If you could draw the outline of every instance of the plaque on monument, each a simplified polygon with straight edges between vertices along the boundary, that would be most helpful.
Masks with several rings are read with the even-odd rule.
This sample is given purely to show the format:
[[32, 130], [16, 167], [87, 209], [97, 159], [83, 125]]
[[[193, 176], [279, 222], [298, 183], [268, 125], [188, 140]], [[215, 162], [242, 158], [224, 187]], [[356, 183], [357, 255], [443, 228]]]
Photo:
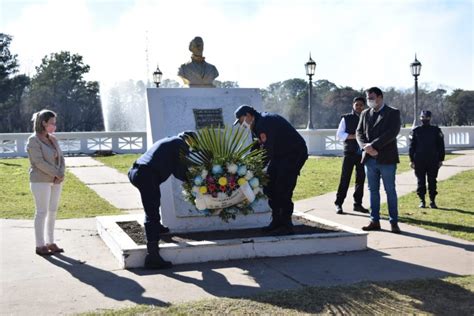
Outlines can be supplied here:
[[193, 109], [195, 121], [196, 130], [208, 127], [213, 127], [220, 128], [224, 127], [224, 121], [223, 117], [222, 108], [216, 109]]

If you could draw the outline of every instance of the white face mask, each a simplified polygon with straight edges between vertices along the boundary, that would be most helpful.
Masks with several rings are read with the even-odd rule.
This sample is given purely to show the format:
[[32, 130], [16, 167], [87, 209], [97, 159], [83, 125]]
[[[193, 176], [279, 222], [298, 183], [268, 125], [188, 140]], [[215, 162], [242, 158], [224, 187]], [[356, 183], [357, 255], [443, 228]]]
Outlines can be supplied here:
[[246, 129], [250, 129], [251, 126], [250, 125], [246, 120], [245, 122], [245, 118], [240, 126]]
[[375, 100], [368, 100], [367, 103], [370, 108], [374, 108], [378, 105], [377, 104]]

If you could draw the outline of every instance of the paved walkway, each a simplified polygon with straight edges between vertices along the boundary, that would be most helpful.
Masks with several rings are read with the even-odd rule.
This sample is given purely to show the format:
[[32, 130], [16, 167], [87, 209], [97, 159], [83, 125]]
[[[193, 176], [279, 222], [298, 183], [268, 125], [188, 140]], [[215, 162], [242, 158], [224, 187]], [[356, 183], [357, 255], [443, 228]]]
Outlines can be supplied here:
[[[1, 219], [0, 224], [1, 235], [0, 278], [1, 282], [0, 303], [0, 313], [19, 315], [34, 313], [38, 315], [69, 314], [105, 308], [118, 308], [139, 304], [167, 305], [173, 303], [213, 297], [227, 297], [256, 294], [262, 291], [300, 288], [307, 286], [348, 284], [368, 280], [394, 280], [474, 274], [474, 243], [461, 240], [401, 223], [402, 235], [391, 234], [386, 231], [370, 233], [368, 239], [369, 250], [349, 253], [229, 261], [179, 266], [159, 273], [140, 269], [124, 270], [118, 268], [115, 259], [97, 234], [95, 219], [57, 220], [57, 242], [67, 250], [63, 255], [45, 259], [34, 254], [33, 224], [31, 220], [9, 220]], [[67, 158], [68, 169], [115, 206], [131, 212], [141, 211], [139, 197], [135, 189], [129, 185], [126, 177], [115, 170], [104, 166], [91, 158]], [[358, 228], [367, 223], [367, 216], [350, 212], [352, 202], [350, 198], [344, 206], [348, 214], [336, 215], [333, 208], [334, 192], [324, 195], [296, 202], [296, 209], [320, 217]], [[463, 151], [466, 155], [448, 161], [440, 171], [439, 180], [446, 179], [461, 171], [474, 169], [474, 151]], [[397, 176], [397, 189], [400, 196], [413, 191], [415, 180], [411, 171]], [[382, 221], [382, 228], [388, 230], [389, 224]]]

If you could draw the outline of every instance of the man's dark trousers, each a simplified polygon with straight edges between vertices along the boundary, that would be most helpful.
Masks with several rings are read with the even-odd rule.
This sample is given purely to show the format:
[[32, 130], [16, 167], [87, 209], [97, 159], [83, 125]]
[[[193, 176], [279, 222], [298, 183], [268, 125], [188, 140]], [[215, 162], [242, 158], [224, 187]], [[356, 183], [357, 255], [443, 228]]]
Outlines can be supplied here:
[[294, 207], [292, 200], [293, 193], [300, 171], [308, 157], [307, 151], [305, 147], [305, 151], [300, 153], [296, 153], [290, 156], [271, 162], [267, 171], [269, 178], [268, 185], [264, 188], [264, 192], [268, 197], [268, 201], [269, 205], [272, 210], [272, 217], [275, 222], [275, 220], [281, 225], [292, 226], [291, 217], [293, 213]]
[[415, 159], [415, 174], [417, 178], [417, 193], [420, 198], [424, 199], [426, 192], [426, 177], [428, 181], [429, 196], [431, 201], [435, 201], [434, 200], [437, 194], [437, 178], [439, 167], [439, 161], [432, 161], [425, 159]]
[[364, 166], [361, 162], [362, 155], [355, 153], [345, 153], [344, 155], [340, 180], [337, 192], [335, 204], [338, 205], [342, 205], [346, 197], [354, 167], [355, 167], [356, 171], [356, 179], [355, 191], [353, 196], [355, 205], [362, 205], [362, 200], [364, 191], [365, 173]]
[[147, 242], [150, 243], [156, 243], [156, 247], [158, 245], [160, 224], [160, 214], [159, 212], [161, 195], [160, 188], [161, 181], [156, 172], [151, 170], [148, 166], [135, 163], [129, 171], [128, 174], [130, 182], [139, 190], [141, 197], [145, 213], [145, 219], [144, 223]]

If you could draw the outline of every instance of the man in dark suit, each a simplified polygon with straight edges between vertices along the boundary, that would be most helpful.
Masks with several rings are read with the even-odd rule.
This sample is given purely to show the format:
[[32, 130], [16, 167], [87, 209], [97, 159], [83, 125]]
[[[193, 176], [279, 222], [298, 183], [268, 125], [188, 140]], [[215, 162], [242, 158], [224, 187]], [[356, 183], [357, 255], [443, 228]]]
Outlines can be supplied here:
[[363, 149], [362, 161], [365, 165], [366, 172], [370, 194], [371, 218], [371, 222], [362, 228], [364, 231], [380, 230], [380, 179], [382, 179], [386, 193], [391, 227], [391, 231], [395, 233], [401, 233], [400, 229], [398, 225], [398, 200], [395, 185], [395, 177], [397, 164], [399, 160], [397, 145], [397, 136], [400, 130], [401, 124], [400, 111], [385, 104], [384, 104], [382, 91], [376, 87], [372, 87], [366, 91], [367, 103], [370, 108], [362, 112], [360, 120], [357, 129], [356, 137], [360, 147]]

